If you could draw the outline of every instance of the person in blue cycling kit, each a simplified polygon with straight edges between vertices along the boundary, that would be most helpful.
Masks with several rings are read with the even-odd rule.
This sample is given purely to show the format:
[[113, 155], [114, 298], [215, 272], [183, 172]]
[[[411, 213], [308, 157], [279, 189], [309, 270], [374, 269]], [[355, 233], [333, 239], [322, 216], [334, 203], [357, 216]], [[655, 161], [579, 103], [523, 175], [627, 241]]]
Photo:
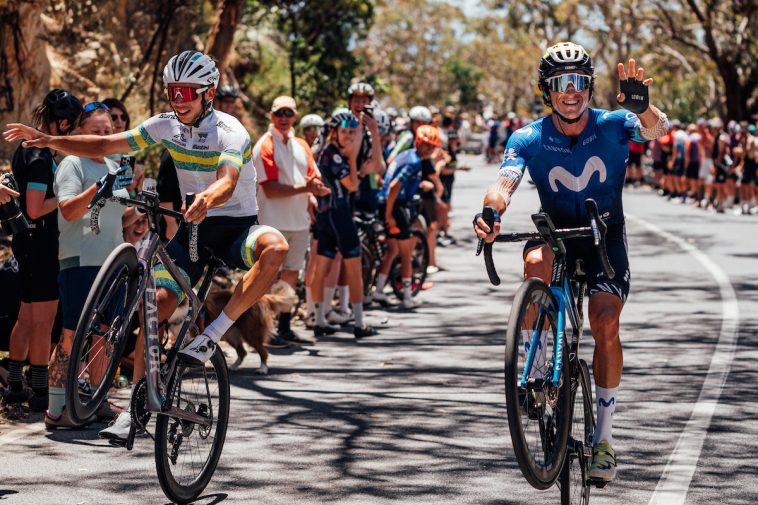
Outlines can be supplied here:
[[[641, 141], [657, 139], [668, 132], [667, 116], [649, 102], [649, 87], [653, 79], [644, 79], [644, 69], [637, 67], [635, 60], [630, 59], [626, 68], [622, 62], [616, 66], [622, 87], [616, 101], [626, 109], [611, 111], [588, 108], [594, 85], [594, 70], [591, 58], [581, 46], [568, 41], [551, 46], [540, 60], [539, 85], [545, 104], [552, 109], [552, 113], [514, 132], [508, 141], [497, 180], [486, 191], [484, 203], [502, 216], [527, 167], [538, 190], [542, 210], [548, 214], [557, 227], [585, 226], [587, 222], [584, 200], [591, 197], [597, 202], [601, 217], [608, 224], [607, 243], [609, 258], [616, 272], [614, 280], [605, 276], [588, 239], [567, 240], [568, 266], [572, 269], [576, 258], [583, 258], [588, 281], [590, 326], [596, 344], [593, 359], [593, 372], [596, 386], [597, 418], [590, 478], [607, 481], [615, 479], [617, 468], [612, 435], [612, 416], [618, 401], [617, 393], [621, 378], [623, 358], [619, 332], [619, 318], [629, 290], [630, 277], [622, 202], [622, 193], [630, 140]], [[526, 277], [538, 277], [549, 283], [554, 255], [545, 244], [527, 243], [524, 253]], [[491, 228], [478, 216], [473, 224], [477, 236], [491, 242], [501, 229], [499, 221]]]

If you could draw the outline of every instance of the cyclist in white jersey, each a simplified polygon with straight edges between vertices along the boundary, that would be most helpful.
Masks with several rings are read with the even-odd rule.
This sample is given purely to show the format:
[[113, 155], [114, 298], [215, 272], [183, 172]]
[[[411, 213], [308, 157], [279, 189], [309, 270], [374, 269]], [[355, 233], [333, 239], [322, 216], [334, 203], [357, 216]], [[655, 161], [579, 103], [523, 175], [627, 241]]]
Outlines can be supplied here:
[[[187, 223], [199, 224], [198, 245], [200, 261], [194, 263], [189, 260], [187, 227], [182, 227], [167, 248], [169, 254], [191, 284], [200, 278], [204, 264], [212, 254], [231, 266], [248, 269], [220, 316], [179, 353], [183, 359], [204, 363], [214, 352], [218, 341], [237, 319], [267, 292], [288, 252], [287, 242], [276, 229], [257, 224], [256, 173], [251, 160], [251, 144], [249, 135], [240, 122], [230, 115], [214, 110], [212, 105], [220, 75], [213, 60], [197, 51], [185, 51], [170, 59], [162, 73], [167, 97], [174, 112], [154, 116], [132, 130], [107, 136], [80, 135], [65, 137], [48, 135], [23, 124], [9, 124], [4, 136], [6, 141], [24, 140], [25, 147], [48, 147], [78, 156], [95, 157], [143, 149], [159, 142], [166, 147], [174, 161], [182, 194], [195, 193], [194, 203], [183, 213]], [[159, 320], [167, 319], [179, 303], [181, 290], [165, 269], [158, 265], [155, 272]], [[129, 420], [125, 419], [127, 432]]]

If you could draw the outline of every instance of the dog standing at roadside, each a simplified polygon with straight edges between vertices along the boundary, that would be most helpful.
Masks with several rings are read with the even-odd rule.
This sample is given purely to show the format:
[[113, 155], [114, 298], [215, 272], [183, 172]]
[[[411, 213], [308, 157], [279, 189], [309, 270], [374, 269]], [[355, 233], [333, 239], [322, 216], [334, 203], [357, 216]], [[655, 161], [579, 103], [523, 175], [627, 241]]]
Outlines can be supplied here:
[[[297, 296], [292, 288], [286, 282], [278, 281], [272, 287], [269, 293], [265, 295], [255, 304], [241, 315], [224, 335], [222, 339], [230, 344], [237, 352], [237, 360], [228, 367], [235, 370], [240, 366], [247, 353], [245, 343], [254, 348], [260, 356], [261, 363], [256, 372], [260, 374], [268, 374], [268, 354], [267, 345], [274, 329], [274, 321], [280, 312], [285, 312], [291, 310], [297, 302]], [[198, 324], [201, 330], [217, 318], [230, 299], [234, 288], [212, 288], [205, 301], [203, 309], [205, 314], [202, 321]], [[168, 321], [173, 331], [178, 330], [186, 317], [187, 308], [185, 301], [177, 310]]]

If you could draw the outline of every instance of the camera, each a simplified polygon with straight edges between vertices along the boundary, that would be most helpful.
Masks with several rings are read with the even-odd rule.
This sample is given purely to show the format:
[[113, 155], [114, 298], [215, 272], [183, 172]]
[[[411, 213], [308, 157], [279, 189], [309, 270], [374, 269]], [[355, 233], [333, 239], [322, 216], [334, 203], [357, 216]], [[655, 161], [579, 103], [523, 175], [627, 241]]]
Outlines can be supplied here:
[[373, 106], [369, 105], [365, 105], [363, 109], [363, 113], [371, 117], [373, 117], [373, 113], [374, 111]]
[[[16, 198], [12, 197], [9, 202], [0, 205], [0, 229], [3, 234], [10, 235], [21, 232], [29, 228], [29, 224], [26, 218], [22, 213], [20, 209]], [[0, 174], [0, 183], [14, 191], [18, 191], [15, 179], [11, 173]]]

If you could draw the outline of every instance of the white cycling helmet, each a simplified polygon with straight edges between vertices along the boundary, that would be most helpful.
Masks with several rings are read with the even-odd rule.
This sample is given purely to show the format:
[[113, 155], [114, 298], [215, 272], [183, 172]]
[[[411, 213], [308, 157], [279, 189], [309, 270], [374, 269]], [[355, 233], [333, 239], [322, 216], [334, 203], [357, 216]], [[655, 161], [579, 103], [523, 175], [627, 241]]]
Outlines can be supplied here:
[[302, 118], [299, 124], [302, 129], [315, 126], [318, 127], [323, 127], [325, 123], [323, 119], [319, 115], [315, 114], [308, 114]]
[[163, 73], [163, 81], [166, 86], [177, 83], [190, 83], [199, 85], [203, 87], [211, 87], [216, 88], [219, 82], [220, 74], [214, 61], [207, 55], [197, 51], [187, 50], [171, 58], [164, 68]]
[[432, 120], [432, 114], [429, 108], [422, 106], [415, 106], [410, 109], [409, 114], [409, 119], [413, 120], [426, 123], [430, 123]]
[[351, 112], [349, 108], [345, 107], [338, 107], [334, 109], [332, 113], [332, 116], [335, 116], [342, 113]]
[[380, 109], [376, 109], [374, 112], [374, 117], [377, 122], [380, 133], [383, 135], [390, 131], [391, 125], [391, 121], [389, 115], [384, 111]]

